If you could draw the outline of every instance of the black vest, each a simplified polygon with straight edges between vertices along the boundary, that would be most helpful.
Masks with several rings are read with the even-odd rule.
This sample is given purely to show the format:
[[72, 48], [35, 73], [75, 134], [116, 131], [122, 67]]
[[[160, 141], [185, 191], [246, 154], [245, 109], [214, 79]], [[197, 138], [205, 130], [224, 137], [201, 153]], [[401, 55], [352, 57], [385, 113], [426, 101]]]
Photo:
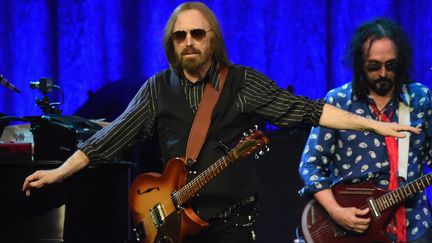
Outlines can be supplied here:
[[[164, 163], [172, 158], [184, 156], [189, 132], [193, 122], [194, 116], [185, 95], [178, 76], [171, 70], [165, 70], [155, 75], [154, 81], [156, 85], [158, 99], [155, 105], [157, 133]], [[219, 146], [218, 140], [230, 147], [234, 147], [238, 142], [243, 132], [252, 127], [251, 117], [240, 113], [234, 103], [240, 86], [244, 79], [245, 67], [231, 66], [228, 73], [222, 93], [213, 113], [211, 123], [206, 140], [196, 162], [191, 169], [199, 174], [224, 155], [224, 150]], [[246, 158], [235, 162], [214, 179], [202, 188], [198, 196], [192, 199], [192, 205], [200, 216], [205, 219], [216, 215], [225, 208], [234, 204], [257, 192], [258, 182], [253, 158]]]

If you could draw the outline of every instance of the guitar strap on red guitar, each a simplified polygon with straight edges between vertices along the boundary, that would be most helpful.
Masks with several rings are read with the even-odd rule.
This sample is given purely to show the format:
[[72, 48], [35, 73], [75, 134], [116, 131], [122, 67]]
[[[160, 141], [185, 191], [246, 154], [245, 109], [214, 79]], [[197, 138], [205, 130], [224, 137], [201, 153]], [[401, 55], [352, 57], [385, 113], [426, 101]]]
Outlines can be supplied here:
[[[389, 183], [388, 190], [392, 191], [398, 188], [398, 172], [397, 174], [398, 168], [398, 144], [395, 137], [385, 136], [386, 147], [388, 155], [390, 162], [390, 179]], [[397, 209], [395, 217], [396, 221], [396, 229], [394, 229], [393, 220], [386, 231], [391, 233], [396, 234], [398, 243], [407, 243], [406, 236], [406, 220], [405, 207], [402, 205]], [[393, 112], [387, 116], [379, 111], [375, 104], [370, 104], [370, 106], [379, 120], [385, 122], [391, 122], [391, 118], [394, 114]]]
[[195, 162], [204, 143], [211, 121], [211, 116], [213, 112], [215, 106], [218, 101], [223, 88], [228, 71], [228, 68], [224, 66], [220, 68], [218, 82], [218, 89], [216, 90], [210, 82], [206, 83], [202, 99], [196, 113], [191, 129], [189, 134], [185, 158], [188, 165]]

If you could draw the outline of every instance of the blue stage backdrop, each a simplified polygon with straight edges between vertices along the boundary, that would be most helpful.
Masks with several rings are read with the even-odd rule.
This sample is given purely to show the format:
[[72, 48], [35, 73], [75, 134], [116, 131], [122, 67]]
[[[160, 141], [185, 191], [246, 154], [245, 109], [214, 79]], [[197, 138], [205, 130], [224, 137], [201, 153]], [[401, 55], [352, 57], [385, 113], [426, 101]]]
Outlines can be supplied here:
[[[48, 76], [65, 91], [65, 101], [61, 108], [66, 116], [72, 114], [87, 100], [87, 92], [97, 90], [108, 83], [122, 79], [145, 78], [164, 68], [168, 67], [161, 44], [164, 25], [172, 10], [183, 1], [110, 0], [1, 0], [0, 5], [0, 73], [23, 91], [20, 95], [0, 86], [0, 113], [17, 116], [40, 115], [41, 111], [35, 104], [35, 98], [42, 95], [36, 90], [30, 89], [29, 82]], [[355, 28], [365, 21], [381, 16], [393, 19], [403, 26], [413, 43], [415, 59], [412, 78], [431, 86], [432, 46], [431, 36], [432, 24], [432, 1], [378, 0], [373, 1], [353, 0], [306, 0], [228, 1], [205, 1], [215, 12], [221, 24], [230, 58], [235, 63], [251, 66], [271, 77], [282, 87], [294, 86], [295, 93], [315, 98], [322, 98], [328, 90], [351, 79], [351, 70], [343, 64], [344, 50]]]

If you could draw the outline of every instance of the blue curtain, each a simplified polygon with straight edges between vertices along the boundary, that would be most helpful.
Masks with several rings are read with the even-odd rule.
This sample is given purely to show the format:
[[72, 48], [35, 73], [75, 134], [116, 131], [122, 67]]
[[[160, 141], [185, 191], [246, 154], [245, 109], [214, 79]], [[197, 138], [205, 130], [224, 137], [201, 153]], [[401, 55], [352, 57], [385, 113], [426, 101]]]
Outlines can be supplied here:
[[[1, 0], [0, 5], [0, 73], [23, 91], [19, 94], [0, 86], [0, 113], [17, 116], [40, 115], [41, 111], [35, 104], [35, 98], [42, 95], [36, 90], [30, 89], [29, 82], [44, 77], [51, 77], [55, 84], [62, 86], [66, 99], [61, 107], [65, 115], [73, 114], [87, 99], [89, 91], [95, 91], [113, 81], [124, 79], [143, 79], [168, 66], [161, 44], [164, 26], [172, 10], [183, 1], [92, 0]], [[432, 46], [431, 38], [432, 20], [432, 1], [420, 0], [377, 0], [373, 1], [353, 0], [300, 0], [282, 1], [278, 0], [256, 1], [234, 0], [230, 1], [210, 0], [205, 2], [216, 14], [221, 24], [230, 58], [235, 63], [251, 66], [271, 77], [282, 87], [293, 86], [295, 93], [315, 98], [323, 97], [328, 90], [351, 79], [351, 70], [342, 62], [345, 48], [355, 29], [362, 23], [378, 16], [391, 18], [403, 26], [414, 45], [414, 67], [412, 71], [412, 78], [431, 86]], [[53, 91], [51, 99], [60, 100], [58, 93]]]

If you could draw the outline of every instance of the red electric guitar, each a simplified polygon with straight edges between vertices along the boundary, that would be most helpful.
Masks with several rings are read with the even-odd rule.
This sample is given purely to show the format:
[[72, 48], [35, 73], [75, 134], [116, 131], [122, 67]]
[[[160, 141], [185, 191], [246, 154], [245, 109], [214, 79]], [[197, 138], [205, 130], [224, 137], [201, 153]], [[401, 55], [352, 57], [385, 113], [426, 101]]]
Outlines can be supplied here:
[[324, 208], [314, 199], [310, 200], [307, 204], [303, 212], [301, 222], [302, 229], [305, 239], [309, 243], [322, 243], [326, 242], [331, 243], [358, 243], [379, 242], [383, 243], [388, 242], [393, 242], [386, 236], [386, 227], [393, 216], [397, 208], [409, 197], [423, 190], [428, 186], [432, 184], [432, 172], [406, 185], [393, 191], [389, 192], [376, 187], [369, 181], [357, 184], [339, 184], [334, 186], [332, 190], [336, 200], [342, 207], [356, 207], [362, 209], [369, 207], [370, 213], [366, 216], [372, 218], [368, 228], [364, 233], [360, 234], [348, 231], [335, 223], [330, 217]]

